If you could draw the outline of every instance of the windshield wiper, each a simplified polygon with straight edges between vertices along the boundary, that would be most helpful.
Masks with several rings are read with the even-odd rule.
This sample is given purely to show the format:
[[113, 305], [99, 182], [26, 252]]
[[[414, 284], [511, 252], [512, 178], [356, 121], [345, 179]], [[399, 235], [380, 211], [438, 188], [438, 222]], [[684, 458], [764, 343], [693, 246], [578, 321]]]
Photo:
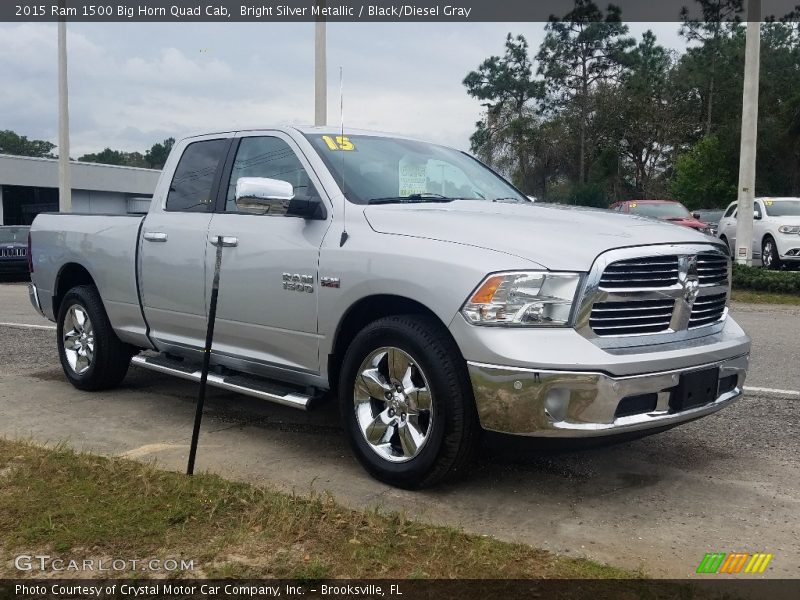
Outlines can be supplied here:
[[406, 196], [391, 197], [373, 198], [368, 200], [367, 204], [372, 205], [385, 204], [408, 203], [448, 202], [450, 202], [457, 199], [434, 193], [419, 193]]

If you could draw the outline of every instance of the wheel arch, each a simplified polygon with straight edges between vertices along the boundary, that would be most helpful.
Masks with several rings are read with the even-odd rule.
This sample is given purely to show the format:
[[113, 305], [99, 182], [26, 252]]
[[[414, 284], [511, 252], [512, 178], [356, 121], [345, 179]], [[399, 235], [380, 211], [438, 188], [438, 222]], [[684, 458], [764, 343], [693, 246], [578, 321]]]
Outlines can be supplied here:
[[[328, 377], [330, 389], [334, 390], [338, 385], [339, 375], [345, 352], [354, 338], [367, 324], [384, 317], [403, 314], [413, 314], [424, 315], [436, 320], [458, 348], [447, 327], [440, 317], [428, 307], [416, 300], [403, 296], [391, 294], [376, 294], [361, 298], [348, 308], [341, 319], [335, 331], [331, 352], [328, 357]], [[463, 358], [459, 348], [459, 358]]]
[[94, 279], [87, 269], [82, 264], [71, 262], [62, 266], [56, 276], [52, 300], [54, 317], [58, 317], [60, 306], [62, 301], [67, 292], [74, 287], [81, 285], [92, 285], [96, 287], [96, 283]]

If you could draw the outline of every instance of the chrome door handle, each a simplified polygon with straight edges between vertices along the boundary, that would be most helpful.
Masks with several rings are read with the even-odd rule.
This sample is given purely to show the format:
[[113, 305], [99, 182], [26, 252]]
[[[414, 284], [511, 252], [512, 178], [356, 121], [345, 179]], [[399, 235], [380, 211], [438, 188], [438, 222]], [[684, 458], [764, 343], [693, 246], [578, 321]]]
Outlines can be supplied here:
[[167, 234], [163, 232], [144, 232], [143, 236], [145, 240], [153, 242], [167, 242]]
[[216, 245], [220, 245], [224, 247], [233, 247], [238, 246], [239, 241], [237, 237], [229, 236], [212, 236], [209, 240], [211, 244]]

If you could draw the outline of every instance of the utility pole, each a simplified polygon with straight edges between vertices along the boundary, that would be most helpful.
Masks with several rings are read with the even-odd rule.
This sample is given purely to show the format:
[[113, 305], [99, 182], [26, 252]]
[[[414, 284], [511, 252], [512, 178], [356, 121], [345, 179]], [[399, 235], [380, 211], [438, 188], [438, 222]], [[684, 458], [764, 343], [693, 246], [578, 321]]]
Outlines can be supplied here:
[[741, 133], [736, 244], [734, 260], [739, 264], [752, 265], [754, 204], [756, 177], [756, 160], [760, 58], [760, 38], [761, 0], [748, 0], [746, 42]]
[[71, 195], [71, 184], [69, 154], [68, 78], [67, 71], [67, 55], [66, 22], [63, 18], [58, 22], [58, 79], [59, 141], [58, 145], [59, 151], [59, 212], [71, 212], [72, 208]]
[[[326, 54], [326, 22], [324, 17], [320, 15], [317, 19], [315, 25], [315, 126], [325, 126], [327, 123], [327, 77]], [[325, 7], [325, 0], [318, 0], [318, 7], [321, 9]]]

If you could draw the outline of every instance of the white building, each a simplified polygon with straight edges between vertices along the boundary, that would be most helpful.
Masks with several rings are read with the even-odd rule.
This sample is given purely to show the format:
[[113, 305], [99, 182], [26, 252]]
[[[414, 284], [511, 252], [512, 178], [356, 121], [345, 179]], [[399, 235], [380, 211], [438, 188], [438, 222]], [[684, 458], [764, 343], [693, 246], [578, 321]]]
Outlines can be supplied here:
[[[160, 174], [157, 170], [71, 161], [72, 207], [73, 212], [125, 214], [146, 212]], [[0, 154], [0, 225], [26, 225], [31, 223], [36, 214], [43, 212], [58, 212], [58, 161], [54, 159], [24, 157]]]

